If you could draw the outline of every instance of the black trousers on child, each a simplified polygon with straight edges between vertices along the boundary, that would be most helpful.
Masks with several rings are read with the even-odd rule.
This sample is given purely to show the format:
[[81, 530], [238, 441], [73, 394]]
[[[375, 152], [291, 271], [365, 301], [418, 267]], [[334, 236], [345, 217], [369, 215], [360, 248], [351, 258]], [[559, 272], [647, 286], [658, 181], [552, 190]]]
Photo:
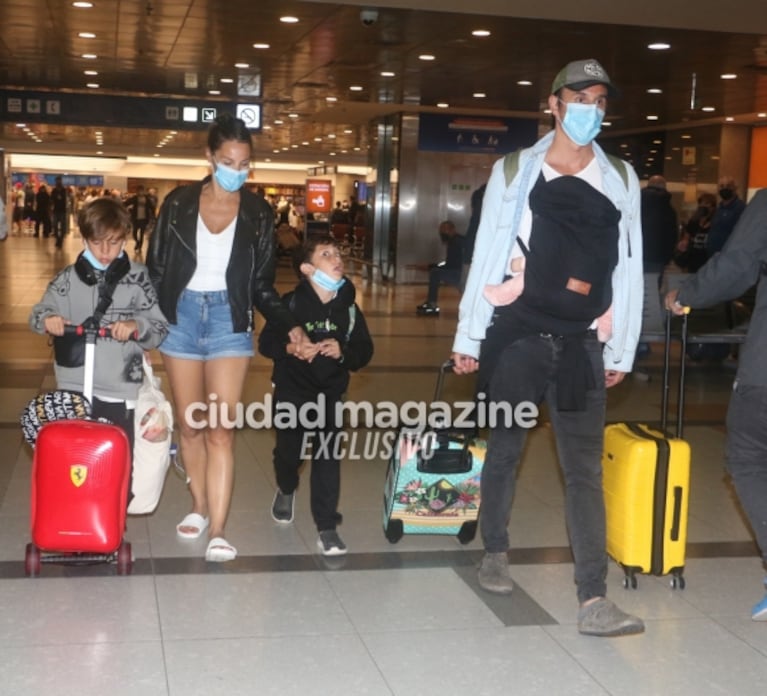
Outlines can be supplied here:
[[127, 408], [125, 402], [107, 402], [94, 397], [92, 407], [92, 418], [104, 418], [124, 430], [128, 438], [131, 464], [130, 473], [127, 504], [129, 504], [133, 497], [132, 489], [133, 455], [135, 438], [134, 419], [135, 410]]
[[[293, 395], [282, 397], [276, 390], [274, 401], [274, 422], [276, 433], [276, 445], [273, 451], [273, 460], [277, 485], [283, 494], [293, 494], [299, 485], [300, 469], [305, 459], [311, 455], [310, 492], [311, 512], [318, 531], [335, 530], [342, 518], [337, 510], [340, 492], [340, 458], [338, 434], [341, 430], [341, 424], [336, 422], [335, 406], [341, 398], [324, 398], [324, 408], [307, 409], [306, 404], [311, 401], [319, 404], [318, 396], [314, 395], [310, 398], [300, 399]], [[295, 416], [293, 422], [288, 422], [287, 414], [291, 410]], [[303, 407], [304, 417], [299, 417], [299, 410]]]

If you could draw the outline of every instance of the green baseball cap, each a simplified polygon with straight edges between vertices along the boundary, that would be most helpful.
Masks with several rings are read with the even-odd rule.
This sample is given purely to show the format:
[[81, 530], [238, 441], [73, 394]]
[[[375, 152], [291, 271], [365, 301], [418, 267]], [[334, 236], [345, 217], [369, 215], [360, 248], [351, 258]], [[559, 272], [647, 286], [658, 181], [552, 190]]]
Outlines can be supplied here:
[[612, 83], [607, 73], [600, 63], [594, 59], [585, 59], [568, 63], [557, 75], [552, 84], [551, 93], [554, 94], [564, 87], [577, 91], [598, 84], [606, 85], [609, 97], [616, 97], [620, 94], [617, 89]]

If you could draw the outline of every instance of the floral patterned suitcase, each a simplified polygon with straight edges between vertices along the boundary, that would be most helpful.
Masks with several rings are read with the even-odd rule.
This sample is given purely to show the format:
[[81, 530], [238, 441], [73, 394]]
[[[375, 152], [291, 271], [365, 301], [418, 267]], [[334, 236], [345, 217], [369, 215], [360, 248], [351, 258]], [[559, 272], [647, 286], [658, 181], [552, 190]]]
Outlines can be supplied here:
[[386, 538], [394, 544], [405, 534], [427, 534], [456, 535], [461, 543], [470, 543], [476, 533], [480, 503], [480, 479], [485, 457], [486, 443], [482, 440], [453, 433], [437, 434], [433, 439], [433, 447], [423, 447], [423, 438], [413, 439], [402, 433], [394, 449], [389, 465], [385, 488], [383, 522]]

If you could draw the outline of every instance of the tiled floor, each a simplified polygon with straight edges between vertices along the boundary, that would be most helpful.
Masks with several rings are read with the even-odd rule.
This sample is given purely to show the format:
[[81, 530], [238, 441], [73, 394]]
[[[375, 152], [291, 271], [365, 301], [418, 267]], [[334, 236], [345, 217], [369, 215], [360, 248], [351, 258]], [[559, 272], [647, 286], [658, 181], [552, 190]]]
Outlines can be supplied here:
[[[750, 621], [749, 607], [763, 595], [763, 568], [722, 468], [723, 416], [733, 370], [723, 366], [690, 367], [686, 435], [693, 451], [686, 590], [671, 590], [667, 578], [641, 576], [637, 590], [623, 590], [621, 568], [610, 564], [609, 595], [648, 623], [644, 636], [600, 640], [578, 635], [572, 569], [563, 519], [563, 494], [548, 426], [532, 431], [510, 523], [512, 574], [517, 587], [511, 597], [492, 597], [478, 588], [474, 571], [482, 549], [477, 539], [464, 547], [452, 538], [407, 536], [394, 546], [386, 541], [380, 525], [385, 460], [346, 460], [343, 465], [342, 536], [351, 548], [348, 557], [330, 562], [317, 555], [304, 475], [293, 526], [277, 526], [268, 515], [273, 492], [270, 431], [242, 430], [236, 439], [237, 483], [227, 534], [241, 554], [233, 564], [209, 565], [202, 558], [205, 543], [178, 541], [173, 528], [189, 507], [183, 482], [170, 473], [159, 508], [152, 516], [130, 518], [127, 536], [137, 556], [132, 575], [120, 578], [110, 566], [72, 567], [44, 566], [40, 579], [25, 578], [23, 561], [28, 529], [31, 450], [22, 441], [17, 423], [19, 411], [34, 393], [53, 386], [50, 348], [27, 328], [27, 315], [56, 268], [74, 259], [80, 240], [68, 238], [63, 252], [55, 252], [51, 241], [14, 237], [0, 245], [0, 451], [7, 453], [0, 460], [0, 695], [29, 693], [191, 696], [289, 694], [344, 696], [426, 693], [509, 694], [763, 695], [767, 684], [767, 624]], [[424, 296], [425, 286], [388, 287], [353, 276], [377, 347], [371, 366], [353, 377], [349, 399], [430, 399], [437, 366], [448, 354], [456, 318], [457, 291], [443, 289], [441, 317], [417, 318], [413, 310]], [[609, 419], [657, 420], [660, 400], [658, 347], [646, 363], [648, 379], [631, 378], [609, 394]], [[269, 387], [269, 364], [256, 357], [247, 378], [246, 400], [261, 400]], [[470, 394], [469, 379], [454, 378], [446, 387], [449, 400]], [[279, 288], [286, 291], [293, 282], [287, 269], [280, 269]]]

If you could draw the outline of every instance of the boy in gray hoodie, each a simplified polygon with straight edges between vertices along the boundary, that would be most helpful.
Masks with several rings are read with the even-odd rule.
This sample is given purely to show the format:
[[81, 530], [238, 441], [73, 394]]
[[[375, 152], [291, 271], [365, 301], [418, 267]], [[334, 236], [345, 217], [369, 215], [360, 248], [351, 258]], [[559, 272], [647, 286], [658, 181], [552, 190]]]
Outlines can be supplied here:
[[121, 203], [110, 198], [98, 198], [82, 208], [78, 217], [78, 223], [85, 247], [74, 263], [61, 270], [49, 284], [41, 301], [33, 307], [29, 320], [33, 332], [53, 335], [56, 356], [55, 371], [58, 389], [82, 392], [84, 380], [84, 369], [82, 361], [84, 338], [64, 336], [65, 325], [79, 325], [94, 315], [103, 292], [113, 287], [112, 298], [98, 324], [111, 330], [111, 338], [100, 338], [96, 341], [92, 412], [94, 418], [103, 417], [124, 429], [133, 451], [134, 433], [133, 419], [138, 390], [143, 379], [142, 352], [158, 347], [167, 334], [167, 321], [159, 308], [156, 295], [144, 265], [130, 260], [124, 250], [131, 230], [130, 214]]

